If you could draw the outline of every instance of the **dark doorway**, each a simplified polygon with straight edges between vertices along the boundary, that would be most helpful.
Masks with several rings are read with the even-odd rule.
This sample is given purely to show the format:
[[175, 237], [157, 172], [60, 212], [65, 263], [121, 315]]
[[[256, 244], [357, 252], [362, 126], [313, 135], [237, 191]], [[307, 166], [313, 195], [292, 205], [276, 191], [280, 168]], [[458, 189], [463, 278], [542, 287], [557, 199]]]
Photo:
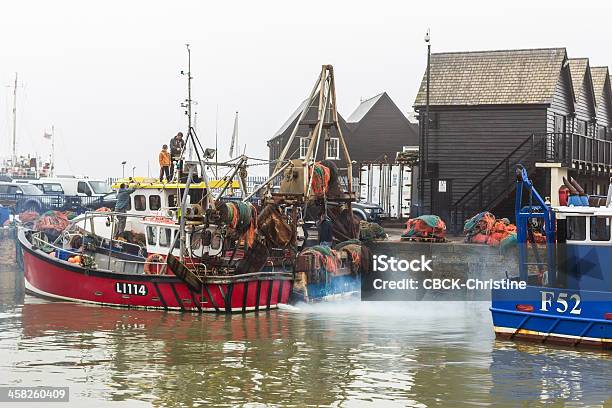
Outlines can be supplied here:
[[432, 197], [432, 214], [437, 215], [448, 225], [451, 221], [450, 216], [450, 210], [452, 203], [452, 180], [448, 179], [432, 179], [431, 185]]

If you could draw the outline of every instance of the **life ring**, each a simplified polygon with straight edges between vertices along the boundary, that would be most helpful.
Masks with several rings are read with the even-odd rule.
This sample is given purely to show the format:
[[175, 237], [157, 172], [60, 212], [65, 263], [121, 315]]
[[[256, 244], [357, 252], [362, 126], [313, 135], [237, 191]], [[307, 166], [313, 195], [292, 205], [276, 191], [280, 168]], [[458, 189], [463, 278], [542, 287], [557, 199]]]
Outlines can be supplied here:
[[146, 259], [144, 266], [144, 270], [145, 274], [150, 275], [156, 275], [160, 274], [163, 266], [158, 264], [164, 262], [164, 257], [160, 254], [150, 254]]
[[159, 216], [148, 216], [143, 218], [143, 221], [147, 222], [151, 222], [165, 224], [175, 224], [175, 222], [170, 218], [165, 216], [161, 216], [157, 215]]

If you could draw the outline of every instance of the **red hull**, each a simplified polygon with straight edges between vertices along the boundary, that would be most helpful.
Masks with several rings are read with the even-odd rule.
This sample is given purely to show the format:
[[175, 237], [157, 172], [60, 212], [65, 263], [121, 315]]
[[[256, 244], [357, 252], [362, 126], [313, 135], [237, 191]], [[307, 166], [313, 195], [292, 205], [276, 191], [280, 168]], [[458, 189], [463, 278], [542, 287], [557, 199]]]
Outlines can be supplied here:
[[227, 277], [213, 277], [205, 278], [202, 293], [196, 293], [190, 290], [186, 284], [174, 275], [141, 275], [118, 273], [106, 270], [91, 270], [54, 258], [31, 246], [24, 233], [20, 232], [19, 241], [23, 254], [23, 263], [26, 289], [37, 296], [79, 302], [115, 306], [149, 308], [195, 312], [241, 312], [270, 309], [288, 303], [292, 285], [292, 275], [285, 272], [272, 273], [265, 272]]

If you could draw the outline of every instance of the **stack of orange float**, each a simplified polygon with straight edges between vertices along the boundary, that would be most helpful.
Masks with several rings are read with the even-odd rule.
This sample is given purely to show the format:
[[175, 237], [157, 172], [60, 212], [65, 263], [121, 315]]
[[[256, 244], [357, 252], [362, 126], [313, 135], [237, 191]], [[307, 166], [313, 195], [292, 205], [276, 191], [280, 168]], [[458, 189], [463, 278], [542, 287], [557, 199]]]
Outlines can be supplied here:
[[464, 229], [465, 241], [469, 243], [485, 244], [492, 246], [500, 246], [505, 247], [510, 245], [516, 243], [516, 226], [510, 223], [507, 218], [497, 219], [491, 212], [480, 212], [465, 222]]

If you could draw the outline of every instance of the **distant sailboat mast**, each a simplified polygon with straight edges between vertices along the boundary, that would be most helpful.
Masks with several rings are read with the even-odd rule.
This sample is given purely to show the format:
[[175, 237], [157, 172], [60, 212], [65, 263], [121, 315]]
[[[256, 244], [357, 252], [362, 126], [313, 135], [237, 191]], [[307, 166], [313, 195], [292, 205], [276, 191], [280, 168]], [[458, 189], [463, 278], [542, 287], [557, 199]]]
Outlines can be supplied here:
[[236, 149], [236, 153], [239, 155], [239, 151], [240, 151], [238, 144], [238, 111], [236, 111], [234, 125], [231, 142], [229, 154], [230, 158], [234, 158], [234, 149]]

